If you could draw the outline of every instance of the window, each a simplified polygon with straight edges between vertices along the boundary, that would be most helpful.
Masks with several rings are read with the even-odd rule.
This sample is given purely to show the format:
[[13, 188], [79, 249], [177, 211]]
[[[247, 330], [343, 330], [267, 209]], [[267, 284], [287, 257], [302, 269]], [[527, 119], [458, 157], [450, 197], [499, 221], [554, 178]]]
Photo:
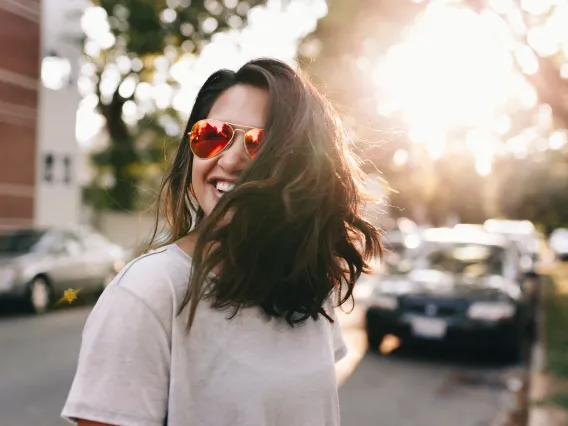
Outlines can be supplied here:
[[70, 157], [69, 156], [65, 156], [63, 162], [64, 160], [64, 183], [68, 184], [71, 183], [72, 177], [72, 161]]
[[73, 255], [77, 255], [83, 252], [83, 246], [79, 238], [75, 233], [68, 231], [64, 231], [63, 236], [64, 244], [66, 248], [68, 253], [73, 256]]
[[39, 230], [21, 230], [5, 232], [0, 235], [0, 253], [26, 253], [39, 250], [42, 245], [45, 234], [45, 231]]
[[54, 180], [54, 165], [55, 159], [53, 155], [54, 154], [49, 153], [44, 156], [44, 180], [47, 182], [53, 182]]

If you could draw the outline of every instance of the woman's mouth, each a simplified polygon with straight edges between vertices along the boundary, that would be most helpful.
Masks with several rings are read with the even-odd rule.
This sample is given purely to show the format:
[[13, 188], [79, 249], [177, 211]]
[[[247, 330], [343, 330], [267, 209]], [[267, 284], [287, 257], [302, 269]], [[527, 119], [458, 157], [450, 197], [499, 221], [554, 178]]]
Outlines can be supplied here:
[[220, 180], [219, 180], [214, 183], [216, 190], [220, 196], [221, 196], [229, 192], [234, 189], [235, 185], [234, 183]]

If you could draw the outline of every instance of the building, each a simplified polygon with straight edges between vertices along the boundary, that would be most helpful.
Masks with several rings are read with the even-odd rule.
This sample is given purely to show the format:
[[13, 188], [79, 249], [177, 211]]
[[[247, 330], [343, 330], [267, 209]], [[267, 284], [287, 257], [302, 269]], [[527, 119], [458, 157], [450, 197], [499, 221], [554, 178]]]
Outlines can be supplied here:
[[38, 94], [40, 67], [40, 51], [41, 33], [40, 18], [41, 14], [39, 0], [0, 0], [0, 227], [28, 226], [34, 223], [35, 217], [36, 181]]
[[76, 169], [80, 152], [75, 137], [76, 110], [80, 99], [77, 87], [81, 54], [81, 46], [79, 41], [81, 8], [85, 7], [85, 1], [65, 0], [0, 0], [0, 229], [28, 226], [70, 225], [79, 223], [81, 198]]

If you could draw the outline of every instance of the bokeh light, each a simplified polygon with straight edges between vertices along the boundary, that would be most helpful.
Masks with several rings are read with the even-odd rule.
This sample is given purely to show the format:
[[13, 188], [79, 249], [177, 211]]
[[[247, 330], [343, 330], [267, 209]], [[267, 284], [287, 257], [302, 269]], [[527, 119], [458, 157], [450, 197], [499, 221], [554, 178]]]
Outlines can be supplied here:
[[[373, 75], [377, 96], [377, 112], [382, 115], [400, 119], [407, 124], [409, 140], [424, 145], [431, 158], [441, 158], [459, 136], [475, 157], [477, 171], [482, 175], [490, 174], [493, 159], [505, 141], [503, 137], [511, 130], [511, 111], [534, 109], [539, 101], [537, 93], [527, 77], [539, 73], [539, 58], [554, 55], [568, 46], [568, 1], [524, 0], [519, 5], [510, 0], [492, 0], [489, 7], [478, 13], [460, 2], [442, 0], [430, 3], [405, 32], [401, 41], [388, 49], [387, 53], [376, 60]], [[536, 16], [548, 14], [541, 24], [527, 28], [523, 19], [523, 12]], [[522, 138], [509, 143], [519, 155], [526, 155], [527, 141], [519, 142]], [[398, 165], [403, 157], [399, 154], [392, 159]], [[540, 130], [551, 130], [553, 125], [551, 121]], [[551, 146], [559, 146], [559, 139], [556, 135]], [[562, 68], [564, 77], [568, 76], [568, 65]]]

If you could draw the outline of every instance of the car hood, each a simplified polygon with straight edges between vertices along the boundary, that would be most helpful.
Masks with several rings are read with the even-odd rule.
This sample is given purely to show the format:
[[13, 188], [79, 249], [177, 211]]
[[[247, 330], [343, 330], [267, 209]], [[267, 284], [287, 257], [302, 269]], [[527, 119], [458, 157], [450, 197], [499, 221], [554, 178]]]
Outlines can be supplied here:
[[484, 298], [501, 297], [505, 294], [516, 299], [520, 294], [520, 288], [517, 284], [507, 280], [503, 277], [498, 275], [489, 275], [477, 277], [468, 277], [435, 270], [415, 270], [407, 274], [382, 277], [379, 288], [382, 292], [400, 295], [421, 295], [454, 298], [458, 297], [473, 298]]

